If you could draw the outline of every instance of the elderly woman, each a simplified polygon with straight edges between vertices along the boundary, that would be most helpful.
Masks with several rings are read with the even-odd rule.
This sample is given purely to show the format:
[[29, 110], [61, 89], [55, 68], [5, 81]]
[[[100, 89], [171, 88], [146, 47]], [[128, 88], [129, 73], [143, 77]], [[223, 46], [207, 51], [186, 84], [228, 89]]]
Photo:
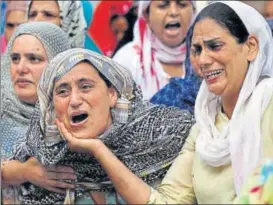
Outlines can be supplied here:
[[[192, 23], [195, 17], [196, 7], [195, 1], [153, 1], [140, 1], [138, 17], [134, 29], [134, 40], [123, 47], [116, 53], [113, 59], [131, 71], [132, 74], [138, 85], [142, 88], [144, 97], [145, 100], [149, 100], [156, 94], [160, 96], [152, 100], [153, 103], [157, 103], [170, 105], [176, 105], [172, 102], [181, 100], [176, 100], [177, 94], [181, 92], [177, 88], [173, 96], [171, 91], [177, 87], [183, 89], [183, 79], [190, 77], [192, 73], [190, 68], [191, 67], [185, 64], [186, 56], [186, 35], [189, 27]], [[200, 85], [194, 86], [196, 78], [191, 79], [191, 89], [194, 90], [193, 96], [194, 100]], [[161, 92], [161, 89], [168, 84], [168, 87]]]
[[33, 0], [29, 1], [28, 10], [27, 14], [28, 14], [28, 22], [37, 21], [44, 21], [53, 23], [61, 27], [65, 33], [67, 33], [71, 47], [84, 47], [86, 30], [87, 26], [84, 16], [82, 5], [81, 1], [70, 0], [72, 1], [62, 1], [58, 0], [50, 1], [42, 1]]
[[[46, 188], [52, 190], [58, 191], [53, 184], [54, 181], [48, 179], [47, 172], [59, 172], [66, 171], [66, 167], [62, 171], [59, 168], [47, 170], [47, 168], [42, 166], [33, 158], [29, 159], [26, 163], [21, 163], [17, 161], [4, 161], [12, 156], [12, 149], [14, 145], [24, 137], [37, 101], [37, 85], [43, 70], [50, 60], [57, 54], [70, 48], [67, 35], [58, 27], [54, 24], [43, 22], [37, 22], [33, 23], [27, 23], [20, 25], [12, 36], [8, 45], [8, 49], [4, 58], [6, 61], [6, 66], [10, 68], [10, 73], [5, 73], [1, 77], [11, 81], [11, 85], [3, 90], [3, 95], [1, 99], [0, 137], [1, 139], [1, 175], [6, 179], [1, 181], [3, 185], [7, 186], [12, 185], [17, 185], [23, 182], [28, 181]], [[6, 196], [6, 191], [4, 195]]]
[[202, 75], [204, 79], [197, 97], [195, 113], [197, 123], [193, 128], [181, 152], [172, 165], [162, 182], [156, 190], [152, 188], [134, 175], [113, 153], [101, 139], [79, 139], [79, 134], [70, 130], [66, 121], [59, 117], [61, 121], [58, 125], [63, 136], [67, 141], [71, 149], [89, 153], [97, 159], [108, 175], [116, 189], [126, 202], [130, 204], [142, 204], [146, 203], [157, 204], [206, 204], [227, 204], [232, 203], [239, 194], [243, 184], [256, 167], [260, 159], [265, 157], [272, 158], [273, 154], [273, 132], [272, 128], [273, 104], [273, 79], [273, 61], [272, 38], [270, 29], [264, 18], [253, 8], [239, 1], [225, 1], [221, 2], [213, 2], [202, 10], [198, 15], [193, 25], [193, 34], [189, 36], [191, 49], [191, 59], [196, 71]]
[[[57, 118], [65, 124], [71, 132], [75, 133], [77, 137], [87, 142], [91, 139], [98, 139], [104, 142], [111, 151], [131, 170], [147, 183], [154, 186], [160, 182], [173, 160], [178, 154], [192, 125], [192, 116], [189, 112], [180, 110], [176, 108], [167, 108], [153, 105], [148, 102], [142, 101], [142, 93], [134, 82], [129, 72], [118, 64], [108, 58], [84, 49], [71, 49], [56, 56], [50, 63], [43, 74], [38, 89], [39, 104], [31, 122], [30, 128], [27, 135], [26, 143], [18, 147], [14, 158], [24, 162], [30, 156], [35, 156], [45, 165], [70, 165], [76, 172], [78, 178], [74, 182], [76, 186], [76, 190], [67, 190], [66, 199], [63, 195], [42, 191], [44, 190], [29, 184], [22, 187], [24, 191], [22, 198], [22, 204], [48, 204], [65, 203], [112, 204], [123, 203], [123, 201], [115, 191], [113, 185], [95, 157], [88, 152], [79, 154], [85, 150], [69, 150], [68, 145], [58, 130], [55, 122]], [[123, 182], [128, 179], [124, 177]]]

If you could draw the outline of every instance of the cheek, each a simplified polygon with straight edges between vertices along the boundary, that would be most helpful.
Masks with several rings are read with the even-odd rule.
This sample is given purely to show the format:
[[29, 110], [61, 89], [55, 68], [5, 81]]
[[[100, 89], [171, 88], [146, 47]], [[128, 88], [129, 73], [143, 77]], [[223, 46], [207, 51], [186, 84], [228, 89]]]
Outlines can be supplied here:
[[68, 106], [67, 106], [68, 104], [66, 99], [62, 99], [57, 97], [55, 97], [53, 101], [56, 115], [56, 117], [60, 119], [60, 120], [64, 120], [65, 116], [66, 115]]
[[33, 80], [34, 80], [36, 84], [38, 84], [40, 79], [42, 75], [42, 73], [47, 64], [47, 63], [48, 62], [44, 63], [38, 65], [34, 67], [33, 66], [32, 72]]
[[16, 66], [15, 65], [11, 63], [11, 68], [10, 70], [11, 78], [12, 81], [13, 83], [16, 77]]

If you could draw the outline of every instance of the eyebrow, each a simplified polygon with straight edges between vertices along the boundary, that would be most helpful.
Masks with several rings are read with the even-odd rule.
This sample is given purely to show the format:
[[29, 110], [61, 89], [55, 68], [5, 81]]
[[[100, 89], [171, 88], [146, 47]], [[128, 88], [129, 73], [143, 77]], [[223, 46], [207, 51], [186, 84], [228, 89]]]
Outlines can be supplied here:
[[[220, 37], [218, 37], [211, 39], [202, 41], [205, 43], [203, 44], [210, 44], [214, 42], [215, 41], [220, 39]], [[192, 43], [192, 46], [197, 47], [201, 45], [198, 43]]]
[[[75, 82], [77, 83], [75, 84], [78, 84], [86, 82], [91, 82], [95, 84], [96, 82], [94, 80], [86, 78], [81, 78]], [[62, 83], [55, 88], [55, 90], [62, 88], [70, 86], [69, 85], [69, 83], [65, 82]]]
[[56, 91], [62, 88], [65, 88], [69, 86], [69, 84], [65, 82], [63, 83], [59, 84], [61, 85], [56, 86], [54, 90]]

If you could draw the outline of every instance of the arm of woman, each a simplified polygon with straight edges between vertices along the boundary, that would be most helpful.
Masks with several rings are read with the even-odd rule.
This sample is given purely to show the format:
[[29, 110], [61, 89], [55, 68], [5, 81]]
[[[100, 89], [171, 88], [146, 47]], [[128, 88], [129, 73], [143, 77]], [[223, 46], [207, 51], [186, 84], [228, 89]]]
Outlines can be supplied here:
[[71, 150], [75, 152], [79, 152], [92, 155], [98, 160], [106, 172], [119, 193], [128, 204], [145, 204], [149, 203], [153, 204], [174, 203], [193, 203], [195, 199], [191, 180], [192, 178], [191, 173], [194, 154], [194, 143], [192, 137], [186, 142], [187, 144], [183, 149], [179, 156], [175, 161], [165, 177], [162, 183], [159, 187], [158, 191], [154, 190], [148, 185], [130, 171], [99, 139], [76, 139], [65, 127], [63, 123], [57, 120], [57, 124], [62, 135], [66, 139]]
[[65, 179], [75, 180], [76, 177], [72, 168], [63, 166], [46, 167], [41, 164], [36, 158], [32, 157], [27, 160], [27, 161], [23, 163], [19, 161], [15, 160], [7, 161], [2, 162], [1, 170], [2, 184], [2, 188], [10, 186], [18, 186], [26, 182], [29, 182], [45, 189], [55, 192], [65, 194], [65, 189], [69, 188], [72, 189], [74, 188], [74, 185], [60, 181], [60, 180]]

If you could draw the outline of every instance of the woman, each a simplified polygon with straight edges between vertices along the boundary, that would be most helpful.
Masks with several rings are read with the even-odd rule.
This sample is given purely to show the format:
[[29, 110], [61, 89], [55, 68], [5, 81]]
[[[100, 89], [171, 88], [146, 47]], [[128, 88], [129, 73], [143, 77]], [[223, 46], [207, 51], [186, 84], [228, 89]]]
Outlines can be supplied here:
[[[88, 31], [91, 37], [104, 55], [111, 57], [113, 56], [113, 53], [118, 43], [121, 39], [125, 32], [128, 28], [128, 22], [124, 16], [129, 10], [133, 3], [131, 0], [121, 1], [100, 1], [96, 7], [92, 23]], [[103, 24], [103, 29], [101, 28]]]
[[26, 16], [27, 2], [25, 1], [15, 1], [17, 2], [12, 1], [8, 1], [7, 4], [5, 14], [5, 27], [4, 34], [5, 35], [1, 36], [1, 53], [2, 55], [5, 51], [8, 41], [9, 41], [12, 34], [15, 30], [17, 26], [25, 22], [26, 22]]
[[134, 29], [134, 40], [126, 45], [117, 52], [113, 59], [130, 70], [138, 85], [142, 88], [145, 101], [146, 100], [150, 100], [153, 96], [156, 93], [167, 84], [168, 84], [171, 77], [185, 78], [186, 76], [190, 76], [191, 72], [190, 67], [185, 67], [186, 45], [185, 39], [189, 27], [194, 20], [196, 8], [195, 7], [195, 1], [166, 1], [139, 1], [139, 14]]
[[202, 10], [198, 15], [193, 25], [193, 34], [189, 36], [191, 49], [191, 61], [195, 68], [196, 72], [201, 74], [204, 79], [197, 97], [195, 109], [196, 124], [193, 128], [180, 154], [174, 162], [157, 190], [153, 189], [138, 178], [108, 149], [106, 144], [100, 139], [78, 139], [78, 134], [71, 131], [62, 118], [58, 125], [63, 137], [67, 140], [70, 149], [88, 153], [98, 160], [117, 190], [126, 202], [130, 204], [142, 204], [146, 203], [157, 204], [206, 204], [227, 204], [232, 203], [239, 194], [246, 177], [253, 171], [258, 164], [259, 160], [265, 157], [272, 158], [273, 154], [272, 124], [273, 108], [273, 79], [273, 61], [272, 38], [270, 29], [264, 18], [253, 8], [239, 1], [224, 1], [222, 2], [213, 2]]
[[243, 189], [239, 197], [235, 200], [235, 204], [272, 204], [273, 202], [273, 164], [272, 160], [266, 159], [268, 160], [263, 161], [255, 171], [250, 177], [245, 184]]
[[76, 186], [76, 190], [68, 190], [66, 197], [58, 194], [46, 192], [32, 185], [23, 186], [24, 194], [22, 198], [22, 203], [27, 204], [46, 203], [55, 204], [64, 202], [70, 204], [76, 203], [80, 204], [84, 202], [90, 204], [115, 204], [124, 202], [114, 190], [114, 187], [96, 159], [89, 153], [79, 154], [80, 150], [70, 151], [66, 143], [60, 135], [55, 122], [56, 117], [64, 122], [72, 132], [76, 132], [81, 139], [100, 138], [125, 165], [151, 186], [158, 184], [182, 146], [192, 124], [192, 116], [189, 112], [180, 110], [176, 108], [168, 108], [156, 106], [146, 102], [142, 102], [142, 94], [135, 84], [129, 72], [115, 62], [108, 58], [84, 49], [71, 49], [56, 56], [51, 62], [44, 72], [38, 88], [39, 105], [32, 119], [26, 142], [17, 148], [14, 158], [24, 161], [30, 156], [35, 156], [45, 165], [70, 165], [76, 172], [78, 178], [74, 182]]
[[[67, 36], [60, 28], [53, 24], [42, 22], [37, 22], [33, 23], [28, 23], [20, 25], [12, 36], [8, 46], [7, 52], [4, 57], [6, 61], [6, 66], [10, 68], [10, 74], [0, 76], [7, 80], [10, 80], [11, 84], [9, 88], [7, 86], [1, 99], [0, 138], [1, 136], [1, 173], [5, 180], [4, 185], [1, 179], [2, 186], [18, 185], [26, 181], [31, 181], [35, 184], [54, 191], [61, 192], [61, 190], [56, 188], [58, 186], [53, 185], [54, 181], [47, 177], [48, 173], [62, 172], [71, 171], [71, 168], [48, 168], [41, 166], [39, 162], [33, 158], [29, 159], [26, 163], [21, 163], [17, 161], [4, 161], [12, 157], [12, 148], [17, 143], [25, 136], [37, 99], [36, 88], [43, 70], [49, 61], [57, 54], [70, 48]], [[8, 197], [5, 190], [4, 194], [5, 202]]]
[[53, 23], [61, 27], [65, 33], [67, 33], [69, 37], [69, 42], [71, 45], [71, 47], [84, 47], [86, 30], [87, 27], [83, 12], [82, 3], [79, 1], [61, 1], [57, 0], [53, 1], [40, 1], [33, 0], [29, 1], [28, 10], [27, 14], [28, 14], [28, 22], [37, 21], [45, 21]]

